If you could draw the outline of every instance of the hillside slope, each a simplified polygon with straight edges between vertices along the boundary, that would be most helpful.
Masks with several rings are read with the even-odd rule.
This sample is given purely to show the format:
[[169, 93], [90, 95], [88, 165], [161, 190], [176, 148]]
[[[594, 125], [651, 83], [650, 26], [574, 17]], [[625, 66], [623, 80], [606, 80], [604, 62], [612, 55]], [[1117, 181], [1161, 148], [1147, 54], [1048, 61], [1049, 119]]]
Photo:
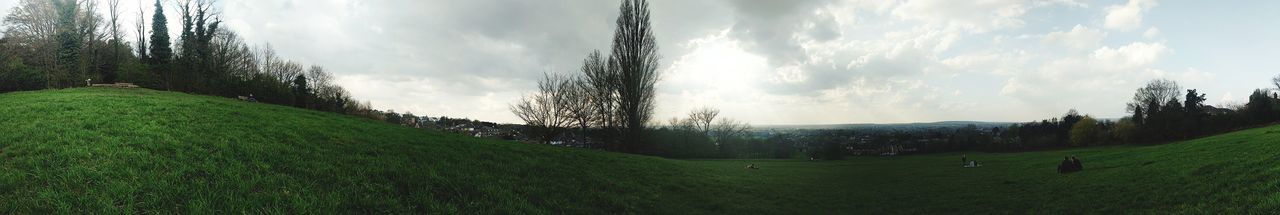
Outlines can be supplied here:
[[[1280, 211], [1280, 125], [1155, 146], [1115, 146], [1019, 153], [954, 153], [895, 157], [857, 157], [842, 161], [762, 160], [677, 160], [475, 138], [409, 128], [348, 116], [220, 98], [140, 89], [96, 89], [82, 88], [0, 94], [0, 214], [93, 213], [163, 213], [210, 212], [233, 213], [382, 213], [614, 214], [623, 213], [670, 214], [785, 214], [918, 213], [975, 214], [1008, 213], [1265, 213]], [[1066, 175], [1054, 172], [1058, 161], [1073, 154], [1083, 159], [1086, 171]], [[983, 163], [981, 168], [959, 168], [960, 154]], [[758, 164], [760, 170], [743, 170], [746, 163]]]
[[348, 116], [214, 97], [140, 89], [80, 88], [0, 94], [0, 213], [95, 212], [143, 212], [168, 213], [192, 211], [253, 212], [348, 212], [587, 213], [686, 211], [719, 210], [716, 202], [724, 193], [680, 191], [696, 188], [711, 189], [721, 186], [707, 180], [714, 173], [679, 161], [590, 150], [580, 150], [475, 138], [399, 126]]

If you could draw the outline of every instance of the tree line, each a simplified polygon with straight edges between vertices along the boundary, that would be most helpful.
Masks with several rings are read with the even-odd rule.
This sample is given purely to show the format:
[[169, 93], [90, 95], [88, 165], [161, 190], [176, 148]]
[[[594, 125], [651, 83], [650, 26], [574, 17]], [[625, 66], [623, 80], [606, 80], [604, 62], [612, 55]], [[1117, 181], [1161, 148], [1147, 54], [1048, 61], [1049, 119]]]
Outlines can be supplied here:
[[[4, 19], [4, 36], [0, 41], [0, 92], [78, 87], [89, 84], [126, 82], [148, 88], [227, 97], [252, 97], [255, 101], [340, 113], [366, 115], [372, 108], [366, 103], [356, 102], [345, 89], [335, 83], [332, 73], [317, 65], [309, 66], [283, 59], [268, 45], [251, 46], [232, 31], [223, 27], [213, 0], [177, 0], [170, 4], [157, 0], [152, 6], [151, 20], [146, 19], [144, 5], [138, 5], [139, 11], [135, 19], [137, 37], [131, 42], [125, 40], [121, 27], [125, 14], [120, 14], [120, 0], [107, 0], [106, 18], [97, 9], [98, 0], [19, 0], [17, 5]], [[165, 7], [176, 8], [181, 24], [177, 39], [170, 39]]]
[[[1280, 94], [1270, 89], [1255, 89], [1251, 94], [1246, 104], [1217, 107], [1205, 104], [1206, 94], [1194, 89], [1183, 89], [1177, 82], [1165, 79], [1156, 79], [1135, 90], [1132, 100], [1126, 104], [1126, 109], [1131, 115], [1113, 120], [1100, 120], [1088, 115], [1081, 115], [1073, 110], [1059, 118], [1012, 125], [998, 133], [991, 143], [976, 145], [971, 149], [983, 149], [997, 151], [1023, 150], [1045, 148], [1124, 144], [1130, 143], [1147, 144], [1183, 140], [1269, 124], [1280, 120]], [[1276, 87], [1280, 90], [1280, 75], [1272, 80]]]
[[718, 109], [710, 107], [703, 107], [692, 110], [685, 118], [674, 117], [668, 120], [666, 125], [652, 129], [649, 134], [651, 138], [652, 154], [666, 157], [681, 158], [789, 158], [793, 156], [794, 151], [794, 144], [787, 136], [777, 135], [766, 138], [761, 138], [751, 134], [752, 127], [748, 124], [726, 117], [721, 117]]

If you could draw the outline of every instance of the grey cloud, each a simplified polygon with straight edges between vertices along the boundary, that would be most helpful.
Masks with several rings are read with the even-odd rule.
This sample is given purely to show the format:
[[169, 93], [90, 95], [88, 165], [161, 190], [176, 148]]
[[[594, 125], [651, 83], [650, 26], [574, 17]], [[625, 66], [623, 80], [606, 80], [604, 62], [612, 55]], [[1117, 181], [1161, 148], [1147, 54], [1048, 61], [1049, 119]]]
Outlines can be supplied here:
[[752, 0], [748, 1], [732, 1], [736, 19], [733, 28], [733, 36], [745, 40], [748, 48], [757, 53], [768, 56], [771, 64], [778, 65], [803, 61], [807, 59], [795, 33], [805, 30], [804, 24], [810, 23], [823, 25], [813, 28], [818, 30], [811, 32], [819, 34], [815, 38], [831, 39], [833, 31], [829, 30], [836, 27], [834, 21], [813, 15], [815, 8], [828, 4], [824, 1], [785, 1]]

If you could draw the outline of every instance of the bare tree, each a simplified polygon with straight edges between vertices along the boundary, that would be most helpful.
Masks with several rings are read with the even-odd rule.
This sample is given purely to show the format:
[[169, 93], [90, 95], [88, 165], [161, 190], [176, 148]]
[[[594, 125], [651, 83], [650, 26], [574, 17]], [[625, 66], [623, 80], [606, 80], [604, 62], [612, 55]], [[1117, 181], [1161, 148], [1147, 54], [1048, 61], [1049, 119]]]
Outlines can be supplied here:
[[747, 131], [751, 129], [750, 125], [736, 120], [725, 118], [721, 118], [715, 125], [713, 129], [713, 135], [714, 141], [719, 141], [728, 139], [734, 137], [738, 137], [746, 135]]
[[[97, 41], [103, 41], [109, 37], [109, 32], [104, 31], [107, 26], [103, 26], [103, 21], [97, 10], [97, 1], [91, 0], [79, 0], [76, 4], [78, 8], [84, 8], [77, 11], [76, 20], [76, 27], [80, 41], [79, 44], [83, 44], [87, 46], [81, 48], [80, 63], [88, 68], [77, 68], [75, 69], [87, 72], [94, 71], [101, 73], [101, 69], [103, 64], [98, 57], [101, 50], [99, 47], [100, 43]], [[83, 77], [74, 77], [71, 81], [77, 82]], [[91, 74], [83, 74], [83, 76], [88, 76]]]
[[649, 21], [650, 17], [647, 0], [623, 0], [619, 9], [620, 13], [616, 21], [616, 25], [609, 65], [616, 65], [617, 73], [616, 92], [619, 97], [618, 102], [620, 122], [625, 129], [623, 135], [625, 141], [623, 150], [635, 152], [640, 150], [640, 136], [651, 117], [654, 107], [654, 88], [659, 78], [657, 71], [659, 64], [659, 54], [652, 28]]
[[544, 74], [544, 79], [538, 83], [538, 91], [530, 95], [526, 95], [519, 103], [510, 106], [511, 111], [539, 134], [539, 140], [543, 143], [549, 143], [558, 135], [562, 132], [565, 127], [570, 126], [573, 120], [565, 107], [565, 96], [567, 87], [572, 83], [562, 75]]
[[[44, 0], [21, 0], [16, 7], [11, 10], [4, 20], [5, 26], [5, 37], [15, 46], [12, 50], [23, 50], [17, 54], [28, 60], [28, 64], [41, 67], [50, 68], [57, 64], [57, 47], [56, 36], [59, 31], [58, 13], [52, 1]], [[47, 74], [45, 87], [52, 87], [56, 85], [59, 74]], [[45, 70], [51, 72], [55, 70]]]
[[110, 20], [108, 26], [111, 37], [110, 45], [111, 53], [111, 58], [109, 63], [110, 67], [106, 70], [102, 71], [104, 82], [109, 83], [114, 83], [118, 73], [120, 58], [119, 54], [120, 50], [121, 37], [119, 18], [120, 14], [119, 7], [119, 0], [109, 0], [108, 3]]
[[668, 120], [668, 127], [671, 129], [683, 131], [697, 131], [694, 121], [689, 119], [682, 119], [677, 117], [673, 117]]
[[[220, 71], [225, 71], [231, 80], [242, 82], [250, 80], [252, 76], [259, 73], [259, 65], [251, 47], [246, 44], [233, 32], [223, 29], [219, 29], [218, 38], [212, 43], [211, 68]], [[238, 93], [248, 93], [246, 92], [235, 92]]]
[[620, 148], [617, 143], [616, 135], [620, 130], [621, 126], [618, 102], [619, 98], [618, 91], [618, 77], [617, 70], [610, 61], [597, 50], [589, 54], [584, 60], [581, 68], [584, 80], [591, 89], [591, 100], [595, 114], [592, 124], [598, 128], [600, 133], [596, 135], [604, 146], [612, 149], [616, 149]]
[[1131, 102], [1127, 104], [1126, 108], [1129, 112], [1133, 112], [1137, 107], [1149, 112], [1154, 109], [1149, 104], [1161, 105], [1177, 99], [1181, 94], [1181, 87], [1176, 82], [1166, 79], [1157, 79], [1149, 82], [1143, 87], [1137, 89]]
[[139, 1], [138, 8], [138, 16], [136, 22], [136, 28], [137, 44], [135, 44], [136, 48], [137, 54], [138, 59], [143, 62], [147, 62], [147, 37], [146, 26], [145, 11], [143, 1]]
[[1274, 77], [1273, 76], [1272, 81], [1273, 85], [1276, 86], [1276, 91], [1280, 91], [1280, 75], [1278, 75]]
[[93, 55], [96, 50], [94, 45], [100, 42], [103, 37], [99, 30], [101, 19], [96, 12], [94, 2], [87, 0], [20, 0], [15, 8], [4, 18], [6, 38], [13, 48], [23, 50], [18, 54], [31, 65], [45, 68], [46, 87], [64, 87], [76, 85], [86, 74], [82, 73], [85, 66], [96, 66]]
[[587, 79], [581, 76], [576, 76], [567, 81], [567, 84], [563, 104], [569, 117], [575, 122], [579, 129], [578, 140], [578, 144], [586, 144], [586, 136], [588, 127], [600, 116], [597, 113], [593, 88]]
[[701, 107], [703, 108], [696, 109], [690, 112], [688, 117], [698, 131], [702, 132], [705, 135], [710, 136], [712, 129], [712, 125], [715, 119], [719, 114], [720, 110], [714, 108], [708, 107]]

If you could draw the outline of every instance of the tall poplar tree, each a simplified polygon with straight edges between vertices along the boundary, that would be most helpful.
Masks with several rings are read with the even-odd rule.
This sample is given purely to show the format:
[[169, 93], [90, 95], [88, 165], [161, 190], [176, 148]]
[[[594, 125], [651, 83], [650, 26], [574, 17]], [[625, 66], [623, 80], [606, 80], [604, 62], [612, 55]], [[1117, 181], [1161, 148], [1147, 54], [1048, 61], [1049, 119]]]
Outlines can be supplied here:
[[621, 97], [618, 101], [623, 129], [623, 151], [638, 152], [644, 149], [641, 145], [646, 123], [650, 120], [654, 107], [655, 84], [659, 78], [657, 71], [659, 61], [658, 50], [649, 20], [650, 16], [647, 0], [623, 0], [617, 20], [610, 61], [618, 70], [618, 83], [617, 94]]

